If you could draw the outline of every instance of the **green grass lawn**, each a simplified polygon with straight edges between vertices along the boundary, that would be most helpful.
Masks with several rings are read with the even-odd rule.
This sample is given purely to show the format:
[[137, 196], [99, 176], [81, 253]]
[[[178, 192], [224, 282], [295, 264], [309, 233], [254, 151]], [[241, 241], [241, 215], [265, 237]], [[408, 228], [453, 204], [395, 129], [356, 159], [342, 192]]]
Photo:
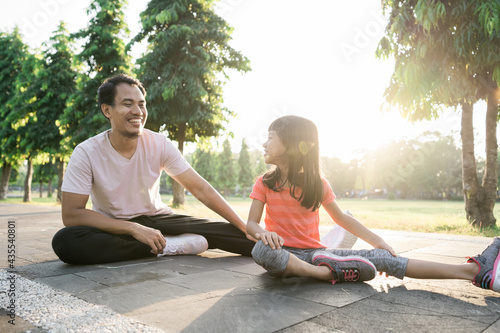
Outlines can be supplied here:
[[[479, 230], [470, 226], [465, 217], [464, 202], [458, 201], [399, 200], [393, 200], [373, 199], [369, 200], [351, 199], [338, 199], [337, 203], [343, 211], [349, 209], [357, 219], [369, 228], [436, 233], [442, 233], [483, 236], [491, 237], [500, 235], [500, 228], [495, 228]], [[217, 215], [188, 195], [185, 206], [176, 210], [176, 212], [192, 215], [216, 218]], [[229, 201], [232, 207], [245, 219], [247, 218], [251, 199], [231, 198]], [[320, 209], [321, 225], [334, 225], [333, 221], [324, 209]], [[500, 203], [495, 206], [494, 214], [499, 220], [496, 224], [500, 224]], [[164, 202], [171, 202], [171, 196], [163, 196]]]
[[[373, 199], [368, 200], [352, 199], [338, 199], [337, 202], [343, 210], [349, 209], [359, 221], [369, 228], [438, 233], [484, 236], [491, 237], [500, 235], [500, 228], [496, 227], [488, 229], [479, 230], [471, 227], [465, 219], [464, 203], [460, 201], [393, 200]], [[219, 217], [191, 196], [186, 196], [186, 204], [182, 207], [174, 209], [177, 213], [183, 213], [196, 216], [212, 218]], [[233, 208], [245, 219], [247, 218], [251, 200], [233, 197], [228, 200]], [[56, 198], [39, 198], [33, 195], [31, 204], [56, 205]], [[334, 225], [333, 221], [324, 210], [320, 209], [321, 225]], [[10, 198], [0, 202], [22, 204], [22, 197], [20, 198]], [[496, 224], [500, 225], [500, 204], [496, 204], [494, 213], [499, 220]], [[163, 202], [170, 203], [172, 199], [172, 195], [162, 195]]]

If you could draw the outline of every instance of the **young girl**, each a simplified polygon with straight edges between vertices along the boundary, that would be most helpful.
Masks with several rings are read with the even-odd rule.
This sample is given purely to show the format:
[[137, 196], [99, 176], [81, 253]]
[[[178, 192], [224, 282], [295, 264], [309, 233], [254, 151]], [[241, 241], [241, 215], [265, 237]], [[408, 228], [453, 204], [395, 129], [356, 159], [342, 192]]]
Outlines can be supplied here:
[[[375, 278], [376, 270], [401, 279], [405, 277], [435, 279], [463, 279], [472, 281], [476, 286], [500, 292], [500, 272], [499, 263], [500, 237], [495, 238], [493, 242], [482, 254], [468, 259], [467, 263], [458, 265], [403, 258], [396, 255], [395, 251], [381, 238], [366, 228], [354, 218], [342, 212], [334, 200], [335, 196], [328, 182], [321, 176], [319, 157], [318, 135], [316, 126], [309, 120], [296, 116], [285, 116], [274, 121], [269, 128], [269, 137], [264, 146], [266, 163], [276, 165], [275, 169], [258, 178], [251, 194], [252, 202], [247, 223], [247, 232], [258, 240], [252, 252], [253, 259], [271, 274], [277, 276], [303, 276], [332, 281], [332, 283], [366, 281]], [[372, 245], [374, 250], [327, 249], [320, 241], [318, 209], [321, 205], [338, 225]], [[265, 230], [259, 224], [264, 208], [266, 206]]]

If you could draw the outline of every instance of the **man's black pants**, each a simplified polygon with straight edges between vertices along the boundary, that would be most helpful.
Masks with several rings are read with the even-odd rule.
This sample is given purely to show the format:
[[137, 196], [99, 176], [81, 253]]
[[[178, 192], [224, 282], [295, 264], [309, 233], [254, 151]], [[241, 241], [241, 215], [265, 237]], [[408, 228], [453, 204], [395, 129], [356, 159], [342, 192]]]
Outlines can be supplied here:
[[[53, 236], [52, 245], [54, 251], [62, 261], [72, 264], [96, 264], [130, 260], [154, 256], [149, 245], [140, 242], [129, 235], [119, 235], [107, 233], [97, 228], [82, 226], [70, 226], [60, 230]], [[247, 239], [245, 234], [228, 222], [214, 221], [185, 215], [169, 214], [156, 216], [141, 216], [128, 220], [159, 230], [165, 235], [179, 235], [185, 233], [191, 233], [204, 236], [207, 240], [210, 248], [215, 248], [251, 257], [251, 251], [255, 243]]]

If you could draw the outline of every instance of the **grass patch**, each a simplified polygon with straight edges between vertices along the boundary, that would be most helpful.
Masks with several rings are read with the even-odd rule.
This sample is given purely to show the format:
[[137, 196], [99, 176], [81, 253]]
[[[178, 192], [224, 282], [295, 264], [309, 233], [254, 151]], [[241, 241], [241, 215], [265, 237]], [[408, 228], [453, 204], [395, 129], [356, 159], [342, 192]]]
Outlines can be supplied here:
[[[437, 201], [415, 200], [392, 200], [372, 199], [368, 200], [352, 199], [338, 199], [337, 204], [344, 210], [349, 209], [359, 221], [369, 228], [376, 229], [388, 229], [393, 230], [466, 235], [490, 237], [500, 236], [500, 228], [496, 227], [490, 228], [477, 229], [470, 226], [465, 217], [464, 203], [460, 201]], [[174, 209], [177, 213], [217, 219], [218, 215], [213, 212], [191, 196], [186, 196], [186, 205]], [[247, 198], [231, 197], [228, 201], [235, 211], [245, 220], [248, 216], [251, 200]], [[30, 204], [47, 205], [57, 205], [56, 197], [48, 198], [41, 198], [33, 196]], [[327, 226], [336, 224], [324, 210], [320, 209], [321, 224]], [[0, 201], [15, 204], [22, 204], [22, 196]], [[172, 195], [162, 195], [162, 200], [169, 205], [172, 201]], [[496, 204], [493, 215], [500, 219], [500, 204]]]

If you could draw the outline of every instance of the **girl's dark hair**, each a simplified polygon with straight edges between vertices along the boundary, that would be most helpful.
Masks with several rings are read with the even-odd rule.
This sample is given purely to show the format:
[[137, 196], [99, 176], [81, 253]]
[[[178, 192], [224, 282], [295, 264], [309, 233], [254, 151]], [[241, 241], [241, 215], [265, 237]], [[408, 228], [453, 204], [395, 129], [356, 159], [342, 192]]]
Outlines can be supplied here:
[[[269, 127], [268, 131], [275, 131], [286, 149], [286, 154], [288, 161], [288, 174], [285, 176], [290, 184], [290, 195], [294, 198], [301, 202], [301, 206], [314, 211], [320, 207], [323, 196], [323, 186], [321, 176], [321, 172], [319, 154], [319, 143], [317, 127], [312, 121], [298, 116], [285, 116], [275, 120]], [[278, 167], [262, 176], [265, 186], [275, 191], [281, 191], [284, 184], [280, 184], [282, 172]], [[296, 188], [299, 187], [302, 191], [299, 197], [296, 196]]]

